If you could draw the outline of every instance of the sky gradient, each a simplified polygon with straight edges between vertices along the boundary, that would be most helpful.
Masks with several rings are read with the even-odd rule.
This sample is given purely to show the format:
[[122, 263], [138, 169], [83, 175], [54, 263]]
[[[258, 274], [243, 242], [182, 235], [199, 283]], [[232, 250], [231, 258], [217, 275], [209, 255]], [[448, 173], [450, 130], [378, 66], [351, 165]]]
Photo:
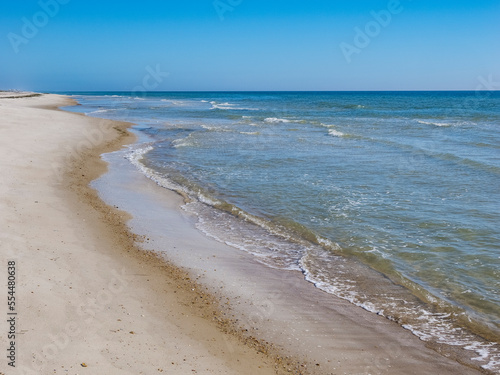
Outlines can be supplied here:
[[24, 0], [15, 2], [3, 1], [0, 5], [0, 89], [19, 89], [39, 91], [136, 91], [141, 89], [166, 91], [191, 90], [473, 90], [480, 86], [480, 80], [491, 76], [493, 82], [500, 82], [500, 0], [449, 0], [334, 1], [319, 0], [310, 2], [290, 0], [186, 0], [168, 1]]

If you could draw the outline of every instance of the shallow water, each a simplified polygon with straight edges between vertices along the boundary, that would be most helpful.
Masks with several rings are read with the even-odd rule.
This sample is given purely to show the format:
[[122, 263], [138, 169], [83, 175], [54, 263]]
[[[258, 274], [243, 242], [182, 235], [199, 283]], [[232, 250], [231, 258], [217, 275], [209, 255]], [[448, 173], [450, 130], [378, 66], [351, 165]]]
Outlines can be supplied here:
[[81, 105], [72, 109], [94, 116], [131, 121], [139, 125], [135, 128], [152, 140], [146, 144], [136, 145], [128, 157], [139, 169], [165, 187], [186, 193], [194, 199], [183, 208], [198, 215], [198, 227], [208, 235], [254, 254], [258, 260], [272, 267], [299, 270], [320, 288], [398, 322], [424, 340], [466, 347], [477, 352], [486, 369], [497, 370], [499, 366], [500, 296], [499, 186], [500, 182], [500, 94], [496, 92], [423, 92], [373, 93], [154, 93], [140, 99], [119, 93], [91, 93], [75, 96]]

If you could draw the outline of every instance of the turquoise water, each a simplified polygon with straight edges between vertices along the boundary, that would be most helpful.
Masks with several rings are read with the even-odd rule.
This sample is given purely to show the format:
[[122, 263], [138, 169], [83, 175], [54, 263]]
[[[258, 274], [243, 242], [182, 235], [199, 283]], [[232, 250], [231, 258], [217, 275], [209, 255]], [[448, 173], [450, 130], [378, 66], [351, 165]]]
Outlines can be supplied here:
[[144, 173], [165, 187], [187, 193], [193, 200], [183, 208], [199, 216], [198, 227], [208, 235], [256, 255], [257, 259], [272, 267], [299, 270], [320, 288], [398, 322], [424, 340], [464, 347], [479, 354], [476, 360], [489, 370], [499, 370], [500, 303], [500, 92], [494, 92], [231, 93], [152, 93], [140, 98], [134, 98], [125, 93], [89, 93], [75, 95], [81, 106], [73, 109], [94, 116], [131, 121], [137, 124], [136, 129], [150, 137], [151, 143], [133, 146], [129, 159]]

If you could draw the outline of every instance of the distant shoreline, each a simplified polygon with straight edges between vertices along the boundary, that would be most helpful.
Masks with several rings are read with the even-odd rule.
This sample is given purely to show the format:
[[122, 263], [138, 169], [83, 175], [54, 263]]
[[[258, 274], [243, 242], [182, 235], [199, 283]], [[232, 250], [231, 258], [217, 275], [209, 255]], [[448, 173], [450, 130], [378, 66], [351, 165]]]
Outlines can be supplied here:
[[0, 91], [0, 99], [7, 99], [22, 98], [35, 97], [43, 95], [41, 93], [16, 91]]

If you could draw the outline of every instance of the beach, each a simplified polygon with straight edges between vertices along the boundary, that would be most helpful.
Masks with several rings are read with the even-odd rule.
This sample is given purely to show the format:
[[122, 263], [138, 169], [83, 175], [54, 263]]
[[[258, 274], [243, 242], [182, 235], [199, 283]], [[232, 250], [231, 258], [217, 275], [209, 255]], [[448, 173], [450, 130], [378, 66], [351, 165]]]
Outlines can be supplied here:
[[[41, 96], [0, 99], [1, 165], [2, 279], [7, 280], [7, 262], [14, 262], [16, 271], [16, 310], [15, 369], [4, 358], [0, 363], [0, 372], [7, 374], [154, 374], [272, 374], [276, 373], [319, 374], [478, 374], [475, 363], [446, 348], [430, 347], [394, 322], [364, 310], [308, 284], [300, 272], [278, 270], [266, 267], [247, 254], [204, 235], [196, 228], [193, 216], [179, 208], [184, 201], [180, 195], [165, 190], [138, 172], [125, 160], [110, 153], [136, 140], [127, 130], [130, 124], [65, 112], [56, 108], [77, 104], [68, 97], [45, 94]], [[5, 347], [8, 328], [5, 318], [0, 336]], [[111, 162], [109, 172], [101, 155], [107, 153], [105, 159]]]

